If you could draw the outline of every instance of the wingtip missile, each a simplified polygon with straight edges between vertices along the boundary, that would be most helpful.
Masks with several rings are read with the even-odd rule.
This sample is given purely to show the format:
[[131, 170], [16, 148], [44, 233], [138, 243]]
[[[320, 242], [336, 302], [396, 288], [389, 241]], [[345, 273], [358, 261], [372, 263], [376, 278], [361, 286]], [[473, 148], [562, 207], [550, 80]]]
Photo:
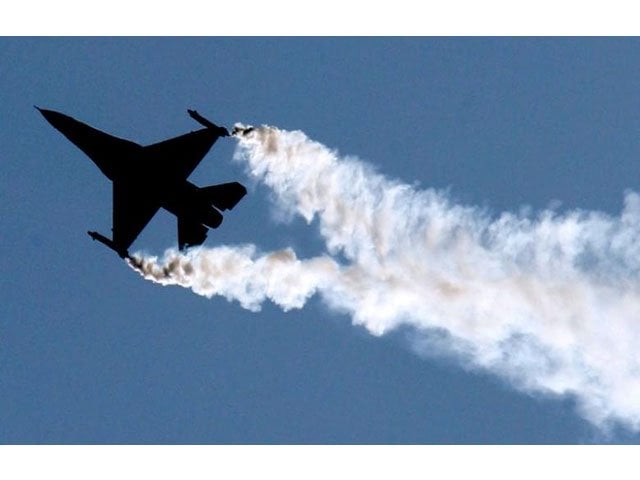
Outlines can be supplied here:
[[108, 247], [114, 251], [123, 259], [131, 259], [130, 255], [126, 249], [118, 248], [114, 242], [103, 235], [95, 231], [87, 231], [88, 235], [95, 241], [98, 241]]
[[219, 136], [223, 137], [230, 136], [229, 131], [224, 127], [219, 126], [215, 124], [201, 115], [195, 110], [188, 109], [187, 111], [190, 116], [199, 123], [205, 127], [209, 129], [213, 130], [217, 132]]

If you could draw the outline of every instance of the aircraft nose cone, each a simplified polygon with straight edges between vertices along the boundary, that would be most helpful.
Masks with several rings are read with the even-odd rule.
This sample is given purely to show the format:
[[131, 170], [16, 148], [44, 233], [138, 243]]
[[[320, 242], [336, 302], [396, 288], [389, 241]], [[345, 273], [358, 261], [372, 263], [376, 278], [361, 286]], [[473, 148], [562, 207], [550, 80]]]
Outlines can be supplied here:
[[73, 122], [73, 119], [61, 113], [51, 110], [44, 109], [37, 107], [35, 107], [52, 126], [59, 130], [63, 130], [66, 125]]

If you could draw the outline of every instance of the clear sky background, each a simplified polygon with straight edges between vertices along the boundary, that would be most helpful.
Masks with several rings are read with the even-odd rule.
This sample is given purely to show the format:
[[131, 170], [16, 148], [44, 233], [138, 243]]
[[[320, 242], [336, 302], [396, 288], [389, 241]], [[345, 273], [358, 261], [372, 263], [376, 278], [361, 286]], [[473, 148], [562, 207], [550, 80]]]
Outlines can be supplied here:
[[[163, 287], [146, 281], [85, 233], [91, 228], [107, 234], [111, 226], [111, 184], [87, 157], [44, 121], [33, 105], [61, 111], [108, 132], [146, 145], [199, 127], [185, 113], [191, 107], [219, 124], [230, 126], [236, 121], [303, 130], [310, 138], [366, 161], [386, 176], [424, 187], [446, 188], [462, 203], [487, 207], [496, 214], [528, 206], [537, 211], [559, 201], [558, 211], [580, 208], [619, 214], [625, 189], [637, 189], [640, 173], [640, 40], [632, 39], [426, 38], [422, 39], [180, 38], [55, 39], [1, 38], [0, 43], [0, 100], [3, 107], [0, 173], [0, 245], [4, 260], [0, 291], [0, 443], [542, 443], [637, 442], [640, 437], [621, 430], [605, 439], [577, 414], [572, 400], [522, 394], [490, 374], [468, 371], [455, 362], [415, 356], [401, 333], [375, 338], [344, 316], [329, 312], [317, 298], [301, 310], [285, 313], [269, 303], [257, 314], [217, 297], [209, 300], [177, 287]], [[293, 246], [301, 257], [320, 252], [318, 233], [298, 219], [287, 225], [276, 221], [266, 188], [248, 182], [241, 166], [232, 162], [235, 140], [221, 139], [190, 178], [199, 185], [238, 180], [248, 185], [249, 193], [218, 230], [210, 232], [206, 245], [253, 243], [266, 250]], [[159, 254], [176, 243], [176, 218], [161, 211], [131, 248]]]

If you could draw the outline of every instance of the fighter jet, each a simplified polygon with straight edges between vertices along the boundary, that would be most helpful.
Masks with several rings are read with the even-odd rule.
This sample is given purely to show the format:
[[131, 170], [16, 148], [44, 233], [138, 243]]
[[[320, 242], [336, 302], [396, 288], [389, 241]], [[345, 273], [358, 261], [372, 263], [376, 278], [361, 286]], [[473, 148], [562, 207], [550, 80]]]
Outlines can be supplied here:
[[177, 216], [178, 242], [180, 250], [201, 244], [205, 241], [209, 228], [215, 229], [220, 226], [223, 217], [220, 211], [231, 210], [246, 194], [246, 188], [238, 182], [199, 187], [186, 180], [218, 139], [229, 135], [228, 129], [216, 125], [193, 110], [188, 110], [189, 115], [205, 127], [180, 136], [147, 146], [142, 146], [131, 141], [112, 136], [62, 113], [36, 107], [49, 123], [86, 154], [113, 183], [113, 217], [112, 240], [95, 231], [87, 232], [93, 240], [97, 240], [112, 249], [122, 258], [130, 258], [128, 249], [158, 210], [163, 208]]

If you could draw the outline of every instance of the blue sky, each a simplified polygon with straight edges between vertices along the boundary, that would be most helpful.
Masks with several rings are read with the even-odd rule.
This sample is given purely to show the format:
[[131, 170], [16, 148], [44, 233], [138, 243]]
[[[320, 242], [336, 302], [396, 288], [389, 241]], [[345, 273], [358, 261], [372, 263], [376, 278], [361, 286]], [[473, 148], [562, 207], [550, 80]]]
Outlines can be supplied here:
[[[386, 176], [425, 188], [447, 189], [459, 203], [482, 206], [494, 213], [546, 208], [595, 210], [618, 215], [626, 190], [636, 188], [640, 142], [640, 52], [637, 39], [425, 38], [421, 39], [365, 38], [188, 38], [1, 38], [0, 98], [4, 107], [0, 201], [4, 271], [0, 293], [0, 443], [585, 443], [596, 441], [635, 442], [639, 437], [621, 429], [606, 439], [577, 414], [573, 400], [519, 392], [491, 373], [472, 371], [452, 359], [422, 358], [412, 352], [403, 330], [377, 338], [314, 298], [302, 309], [285, 313], [269, 303], [257, 314], [220, 298], [206, 299], [178, 287], [163, 287], [143, 280], [112, 253], [86, 236], [87, 229], [109, 232], [111, 215], [111, 186], [96, 167], [43, 120], [32, 105], [62, 111], [105, 131], [146, 145], [197, 128], [185, 111], [193, 107], [219, 124], [230, 126], [237, 121], [299, 130], [345, 155], [355, 155]], [[249, 186], [249, 194], [207, 241], [207, 245], [253, 243], [266, 251], [292, 246], [302, 258], [323, 250], [317, 231], [298, 219], [278, 223], [267, 188], [248, 179], [240, 164], [232, 162], [235, 140], [225, 139], [217, 143], [190, 179], [199, 185], [238, 180]], [[175, 244], [175, 218], [161, 211], [133, 246], [158, 255]]]

